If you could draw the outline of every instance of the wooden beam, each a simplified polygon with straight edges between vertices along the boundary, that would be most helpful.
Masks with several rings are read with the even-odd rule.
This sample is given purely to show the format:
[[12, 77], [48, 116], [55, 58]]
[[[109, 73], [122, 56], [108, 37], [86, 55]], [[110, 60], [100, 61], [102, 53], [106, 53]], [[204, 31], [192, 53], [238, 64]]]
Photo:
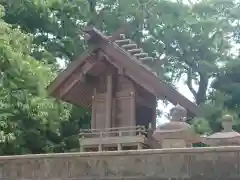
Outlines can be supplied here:
[[97, 62], [93, 62], [87, 61], [82, 67], [81, 69], [74, 74], [69, 77], [70, 78], [66, 80], [64, 84], [62, 89], [60, 89], [60, 98], [64, 97], [78, 82], [83, 80], [84, 79], [87, 72], [95, 66]]
[[65, 81], [78, 69], [87, 57], [91, 55], [94, 51], [96, 51], [98, 47], [96, 45], [92, 45], [79, 57], [75, 60], [71, 62], [65, 70], [60, 73], [56, 79], [52, 82], [51, 82], [47, 88], [47, 90], [50, 95], [54, 93], [54, 91], [61, 87], [64, 82]]
[[[131, 109], [130, 112], [131, 110], [130, 114], [131, 112], [130, 117], [131, 125], [129, 126], [136, 126], [136, 101], [135, 97], [136, 99], [135, 92], [134, 93], [135, 89], [133, 89], [133, 91], [131, 93], [131, 97], [130, 104], [131, 102], [130, 107]], [[132, 137], [134, 134], [132, 131], [131, 133]]]
[[74, 75], [70, 77], [73, 77], [69, 79], [72, 79], [71, 83], [65, 88], [62, 90], [60, 90], [60, 98], [64, 97], [80, 80], [84, 78], [82, 74], [78, 74], [80, 75]]
[[114, 59], [112, 59], [110, 61], [110, 59], [105, 52], [104, 52], [100, 50], [99, 53], [100, 56], [105, 59], [112, 65], [117, 69], [119, 75], [120, 75], [124, 76], [124, 72], [125, 70], [121, 65], [120, 67], [117, 63], [116, 64]]

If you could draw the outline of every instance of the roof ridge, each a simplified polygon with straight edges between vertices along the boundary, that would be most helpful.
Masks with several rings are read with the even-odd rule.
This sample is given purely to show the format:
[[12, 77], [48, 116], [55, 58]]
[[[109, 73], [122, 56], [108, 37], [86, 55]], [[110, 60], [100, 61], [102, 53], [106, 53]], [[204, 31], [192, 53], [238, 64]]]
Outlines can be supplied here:
[[[119, 38], [113, 41], [112, 42], [118, 46], [119, 46], [120, 49], [131, 56], [131, 57], [135, 57], [132, 59], [136, 60], [134, 59], [138, 60], [136, 62], [140, 64], [141, 66], [145, 68], [149, 71], [155, 75], [157, 75], [157, 73], [148, 65], [143, 62], [146, 61], [151, 60], [153, 63], [154, 58], [152, 56], [148, 56], [148, 52], [147, 54], [143, 49], [138, 47], [138, 44], [134, 42], [131, 38], [127, 38], [125, 34], [120, 34], [120, 40]], [[112, 36], [107, 36], [110, 37]]]

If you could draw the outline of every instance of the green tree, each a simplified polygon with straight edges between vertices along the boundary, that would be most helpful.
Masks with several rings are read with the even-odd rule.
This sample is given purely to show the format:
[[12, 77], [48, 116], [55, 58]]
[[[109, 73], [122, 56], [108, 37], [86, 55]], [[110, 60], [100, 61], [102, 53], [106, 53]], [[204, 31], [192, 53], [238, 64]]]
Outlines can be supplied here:
[[[1, 134], [0, 151], [1, 154], [10, 154], [39, 153], [54, 151], [54, 143], [48, 135], [49, 130], [50, 131], [59, 137], [59, 125], [61, 121], [69, 118], [69, 110], [68, 105], [55, 103], [55, 100], [47, 98], [45, 88], [54, 75], [51, 70], [51, 67], [35, 59], [30, 55], [32, 50], [31, 37], [30, 35], [22, 33], [19, 28], [12, 28], [12, 26], [4, 22], [1, 17], [0, 22], [0, 49], [1, 53], [0, 70], [1, 76], [0, 87], [0, 130]], [[1, 6], [0, 12], [2, 18], [4, 14], [4, 10], [2, 6]]]
[[[218, 91], [222, 93], [222, 97], [225, 97], [224, 99], [222, 98], [222, 108], [218, 111], [223, 111], [223, 109], [229, 113], [234, 116], [235, 120], [234, 128], [239, 131], [240, 129], [240, 115], [239, 111], [240, 103], [240, 96], [239, 98], [240, 92], [239, 94], [240, 88], [240, 79], [239, 81], [240, 75], [239, 71], [240, 65], [240, 61], [238, 57], [233, 60], [234, 61], [228, 62], [223, 68], [222, 66], [222, 71], [216, 78], [213, 82], [212, 85], [212, 89], [213, 87], [214, 91]], [[218, 95], [216, 98], [214, 95], [210, 97], [212, 97], [215, 102], [217, 98], [219, 100]]]

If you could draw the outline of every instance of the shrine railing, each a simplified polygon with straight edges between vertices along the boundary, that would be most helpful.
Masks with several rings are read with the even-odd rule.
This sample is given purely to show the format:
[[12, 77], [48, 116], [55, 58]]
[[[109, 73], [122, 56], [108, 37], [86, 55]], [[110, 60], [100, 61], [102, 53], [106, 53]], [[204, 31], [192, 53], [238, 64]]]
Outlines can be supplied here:
[[147, 135], [147, 131], [145, 127], [146, 126], [134, 126], [130, 127], [116, 127], [112, 128], [96, 129], [80, 129], [80, 138], [96, 138], [113, 137], [130, 136], [135, 136], [142, 135], [146, 136]]

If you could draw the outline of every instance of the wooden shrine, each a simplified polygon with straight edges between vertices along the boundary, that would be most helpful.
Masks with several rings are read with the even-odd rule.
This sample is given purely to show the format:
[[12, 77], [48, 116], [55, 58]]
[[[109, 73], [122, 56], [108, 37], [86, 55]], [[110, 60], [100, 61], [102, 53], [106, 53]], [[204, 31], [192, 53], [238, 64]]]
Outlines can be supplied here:
[[89, 47], [78, 59], [74, 61], [49, 85], [48, 90], [49, 94], [58, 99], [83, 107], [91, 109], [91, 129], [85, 129], [80, 132], [80, 136], [81, 151], [116, 150], [152, 148], [152, 135], [148, 129], [155, 129], [156, 125], [156, 118], [157, 98], [166, 99], [175, 104], [179, 104], [187, 109], [190, 115], [195, 115], [199, 113], [198, 107], [153, 73], [145, 64], [155, 60], [147, 54], [132, 41], [120, 33], [116, 33], [111, 36], [106, 36], [95, 28], [91, 28], [85, 31]]

